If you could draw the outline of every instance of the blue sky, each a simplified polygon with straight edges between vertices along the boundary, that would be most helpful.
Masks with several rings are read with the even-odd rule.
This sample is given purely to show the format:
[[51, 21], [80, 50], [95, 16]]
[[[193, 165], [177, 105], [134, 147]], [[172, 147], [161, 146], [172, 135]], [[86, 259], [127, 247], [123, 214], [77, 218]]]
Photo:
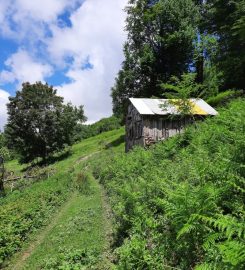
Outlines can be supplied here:
[[70, 101], [75, 105], [84, 105], [89, 122], [111, 115], [111, 107], [110, 88], [114, 85], [114, 80], [123, 60], [123, 53], [122, 49], [126, 34], [124, 30], [125, 14], [123, 10], [128, 0], [19, 0], [0, 0], [0, 129], [2, 129], [7, 120], [6, 107], [9, 95], [14, 95], [16, 90], [21, 89], [21, 84], [26, 81], [33, 83], [37, 81], [47, 82], [52, 85], [58, 90], [58, 94], [63, 96], [66, 102]]

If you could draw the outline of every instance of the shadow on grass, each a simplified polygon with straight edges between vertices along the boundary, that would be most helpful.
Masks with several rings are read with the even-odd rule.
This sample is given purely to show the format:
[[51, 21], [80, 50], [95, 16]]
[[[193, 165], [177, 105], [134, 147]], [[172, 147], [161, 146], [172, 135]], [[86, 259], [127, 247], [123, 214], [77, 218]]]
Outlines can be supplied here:
[[67, 158], [72, 155], [72, 151], [69, 149], [67, 150], [62, 152], [54, 155], [55, 156], [50, 156], [48, 159], [44, 160], [43, 159], [41, 160], [36, 161], [30, 164], [21, 170], [21, 172], [25, 172], [30, 169], [36, 166], [42, 167], [43, 166], [47, 166], [63, 160]]
[[61, 161], [71, 156], [72, 155], [72, 151], [69, 149], [70, 150], [66, 150], [66, 151], [56, 155], [50, 157], [45, 161], [47, 162], [43, 161], [42, 161], [41, 165], [49, 165], [55, 163], [59, 161]]
[[125, 139], [125, 135], [121, 135], [119, 138], [105, 145], [105, 149], [109, 149], [109, 148], [118, 146], [123, 143], [124, 143]]

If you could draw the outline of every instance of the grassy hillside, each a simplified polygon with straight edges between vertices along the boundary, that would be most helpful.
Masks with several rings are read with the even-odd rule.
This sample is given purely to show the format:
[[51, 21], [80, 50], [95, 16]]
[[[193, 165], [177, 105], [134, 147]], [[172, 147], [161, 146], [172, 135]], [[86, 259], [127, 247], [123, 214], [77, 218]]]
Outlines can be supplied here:
[[245, 269], [245, 244], [244, 195], [245, 191], [244, 168], [245, 139], [244, 137], [245, 101], [241, 99], [233, 102], [227, 108], [219, 110], [219, 115], [204, 122], [188, 129], [183, 135], [172, 138], [165, 142], [158, 144], [149, 151], [139, 148], [127, 154], [119, 154], [113, 157], [105, 155], [94, 161], [94, 174], [101, 182], [106, 187], [115, 216], [115, 241], [118, 269], [218, 269], [222, 270]]
[[[27, 261], [24, 269], [35, 269], [42, 266], [50, 270], [51, 265], [55, 266], [58, 260], [59, 264], [75, 263], [77, 256], [84, 256], [84, 260], [79, 264], [87, 264], [91, 263], [91, 258], [98, 258], [98, 254], [101, 254], [106, 242], [104, 229], [105, 225], [101, 190], [98, 184], [86, 170], [87, 157], [94, 155], [101, 150], [110, 154], [112, 146], [114, 151], [124, 151], [123, 140], [124, 129], [122, 128], [117, 130], [106, 132], [98, 136], [93, 137], [83, 141], [73, 146], [71, 155], [50, 165], [56, 173], [48, 179], [45, 179], [18, 189], [11, 193], [8, 193], [6, 197], [0, 199], [0, 266], [8, 265], [10, 259], [14, 254], [18, 254], [13, 259], [9, 268], [13, 270], [13, 266], [17, 264], [17, 269], [21, 269], [25, 263], [20, 261]], [[18, 175], [24, 167], [19, 165], [15, 160], [6, 165], [8, 170], [14, 170]], [[49, 231], [43, 232], [42, 228], [48, 228], [54, 219], [56, 219]], [[81, 249], [87, 247], [86, 251], [77, 249], [79, 245]], [[43, 239], [38, 239], [41, 233]], [[18, 253], [22, 249], [24, 253]], [[34, 244], [39, 241], [38, 245]], [[32, 243], [30, 247], [28, 243]], [[58, 215], [62, 212], [61, 216]]]
[[[0, 250], [1, 266], [10, 269], [157, 269], [199, 269], [241, 270], [245, 268], [245, 251], [244, 200], [245, 187], [244, 174], [244, 131], [245, 101], [240, 99], [233, 102], [226, 108], [220, 110], [219, 115], [189, 128], [185, 133], [154, 146], [148, 150], [137, 148], [127, 154], [124, 153], [124, 128], [107, 132], [83, 141], [73, 146], [71, 155], [64, 157], [50, 165], [56, 173], [49, 178], [25, 185], [0, 200]], [[21, 174], [26, 166], [20, 166], [15, 160], [7, 164], [7, 168]], [[114, 234], [112, 255], [108, 248], [110, 244], [109, 236], [112, 221]], [[114, 216], [112, 219], [105, 195], [99, 181], [105, 187]], [[108, 256], [115, 258], [113, 267]]]

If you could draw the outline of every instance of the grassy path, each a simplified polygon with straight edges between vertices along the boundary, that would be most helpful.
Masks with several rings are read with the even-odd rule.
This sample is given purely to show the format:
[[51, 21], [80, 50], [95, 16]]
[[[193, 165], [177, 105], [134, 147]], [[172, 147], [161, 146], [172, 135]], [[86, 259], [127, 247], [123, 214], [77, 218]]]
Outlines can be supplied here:
[[[48, 226], [45, 227], [37, 236], [29, 246], [29, 247], [21, 252], [17, 257], [16, 262], [15, 264], [11, 266], [11, 269], [16, 270], [21, 269], [24, 267], [25, 263], [29, 257], [31, 257], [37, 248], [46, 241], [50, 233], [56, 226], [66, 213], [73, 205], [77, 203], [78, 192], [74, 193], [72, 193], [69, 198], [64, 204], [59, 211], [52, 219]], [[74, 168], [83, 162], [87, 160], [98, 152], [94, 152], [89, 155], [82, 157], [77, 160], [73, 166]]]
[[[78, 192], [71, 194], [70, 198], [62, 207], [47, 227], [42, 230], [35, 241], [25, 250], [21, 253], [16, 262], [11, 268], [16, 270], [23, 269], [48, 269], [62, 267], [66, 266], [66, 269], [77, 269], [73, 267], [84, 267], [90, 269], [96, 265], [100, 265], [103, 270], [102, 265], [108, 265], [106, 250], [109, 246], [110, 224], [108, 220], [108, 206], [105, 202], [105, 196], [101, 187], [95, 179], [91, 179], [89, 194], [85, 195]], [[95, 269], [100, 269], [96, 267]]]
[[[9, 269], [94, 269], [111, 269], [108, 263], [109, 252], [105, 252], [109, 248], [110, 222], [110, 210], [102, 188], [96, 180], [87, 172], [91, 160], [100, 160], [99, 152], [103, 152], [109, 155], [118, 151], [124, 151], [123, 139], [124, 128], [104, 133], [73, 145], [71, 154], [49, 165], [56, 173], [49, 178], [24, 186], [12, 193], [8, 193], [6, 197], [0, 200], [0, 245], [0, 268]], [[13, 170], [17, 175], [22, 173], [23, 167], [14, 160], [5, 165], [9, 171]], [[86, 193], [79, 189], [79, 177], [83, 177], [88, 178], [90, 190]]]
[[50, 224], [46, 227], [44, 229], [31, 244], [28, 248], [20, 253], [17, 259], [15, 264], [12, 266], [10, 267], [14, 270], [17, 270], [23, 268], [24, 265], [26, 260], [30, 257], [40, 244], [42, 244], [45, 240], [49, 234], [52, 229], [54, 228], [57, 223], [62, 217], [67, 210], [71, 207], [71, 205], [76, 197], [75, 196], [77, 195], [73, 194], [72, 194], [71, 198], [64, 204], [59, 212], [53, 218]]

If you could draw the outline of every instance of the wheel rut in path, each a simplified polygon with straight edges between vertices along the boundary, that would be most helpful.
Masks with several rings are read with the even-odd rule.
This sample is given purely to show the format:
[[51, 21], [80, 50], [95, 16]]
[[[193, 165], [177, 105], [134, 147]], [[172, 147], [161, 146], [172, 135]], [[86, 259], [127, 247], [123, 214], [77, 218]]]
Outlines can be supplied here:
[[[67, 201], [62, 204], [56, 213], [50, 219], [50, 223], [46, 226], [40, 229], [38, 234], [35, 237], [32, 242], [30, 242], [28, 246], [21, 251], [17, 255], [13, 261], [7, 269], [11, 269], [17, 270], [24, 269], [27, 261], [44, 242], [47, 241], [47, 238], [51, 232], [59, 222], [66, 214], [76, 201], [78, 194], [77, 190], [76, 192], [71, 193]], [[105, 224], [107, 228], [110, 227], [108, 223], [108, 206], [105, 199], [105, 194], [102, 187], [101, 188], [102, 206], [103, 208]], [[81, 163], [87, 160], [101, 151], [98, 151], [86, 156], [80, 157], [71, 167], [76, 167]], [[86, 170], [88, 167], [83, 168]], [[106, 249], [108, 250], [108, 246]]]
[[27, 249], [22, 252], [19, 258], [15, 264], [12, 268], [14, 270], [20, 270], [24, 266], [25, 262], [32, 254], [35, 250], [44, 240], [49, 233], [55, 226], [56, 225], [58, 220], [60, 219], [70, 206], [76, 198], [76, 193], [73, 193], [70, 197], [59, 210], [59, 212], [55, 215], [51, 221], [40, 233], [34, 241], [34, 242], [30, 244], [30, 245]]

